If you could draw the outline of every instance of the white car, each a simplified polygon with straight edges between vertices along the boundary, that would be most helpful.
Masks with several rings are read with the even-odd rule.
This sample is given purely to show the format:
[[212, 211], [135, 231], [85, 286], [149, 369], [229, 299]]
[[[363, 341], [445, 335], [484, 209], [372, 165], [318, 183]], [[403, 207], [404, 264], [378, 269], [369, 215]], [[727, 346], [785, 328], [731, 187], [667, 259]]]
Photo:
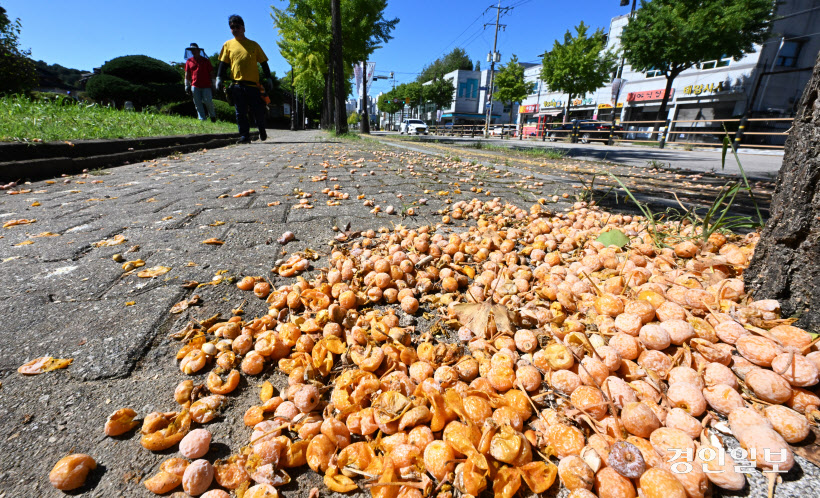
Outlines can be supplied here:
[[428, 135], [428, 127], [422, 120], [416, 119], [405, 119], [400, 125], [399, 130], [400, 134], [411, 134], [411, 133]]

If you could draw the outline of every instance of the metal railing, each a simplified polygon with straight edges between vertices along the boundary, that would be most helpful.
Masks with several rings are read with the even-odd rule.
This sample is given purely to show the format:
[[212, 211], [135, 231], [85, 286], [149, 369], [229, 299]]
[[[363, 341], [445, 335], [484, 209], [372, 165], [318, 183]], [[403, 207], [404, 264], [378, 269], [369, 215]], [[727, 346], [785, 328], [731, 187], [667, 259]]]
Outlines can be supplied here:
[[[622, 121], [613, 128], [607, 123], [598, 124], [599, 128], [587, 127], [578, 122], [541, 124], [537, 126], [522, 126], [506, 124], [494, 124], [490, 126], [490, 136], [504, 138], [516, 137], [520, 140], [562, 141], [572, 143], [597, 143], [611, 145], [627, 143], [663, 147], [669, 144], [693, 147], [722, 147], [724, 137], [728, 135], [736, 147], [782, 150], [793, 118], [743, 118], [730, 119], [668, 120]], [[484, 124], [433, 125], [429, 127], [429, 133], [441, 136], [482, 137], [484, 133]]]

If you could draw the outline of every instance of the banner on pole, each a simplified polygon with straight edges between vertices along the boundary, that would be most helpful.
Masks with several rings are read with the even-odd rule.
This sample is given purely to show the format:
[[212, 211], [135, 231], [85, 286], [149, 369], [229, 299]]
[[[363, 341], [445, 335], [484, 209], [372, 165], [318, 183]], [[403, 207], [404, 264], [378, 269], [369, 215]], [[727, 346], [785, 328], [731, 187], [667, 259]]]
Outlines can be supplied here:
[[354, 73], [356, 84], [356, 92], [357, 96], [361, 96], [362, 80], [362, 73], [361, 66], [357, 63], [354, 67]]

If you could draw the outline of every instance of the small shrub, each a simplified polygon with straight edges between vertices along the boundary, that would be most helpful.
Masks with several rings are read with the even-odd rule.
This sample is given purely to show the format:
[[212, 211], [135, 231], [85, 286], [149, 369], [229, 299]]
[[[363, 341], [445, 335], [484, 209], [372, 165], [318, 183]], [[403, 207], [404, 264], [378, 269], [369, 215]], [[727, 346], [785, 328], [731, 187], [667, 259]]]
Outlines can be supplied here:
[[196, 110], [192, 100], [178, 102], [164, 105], [160, 111], [163, 114], [190, 117], [197, 117]]
[[[235, 108], [226, 102], [219, 100], [213, 100], [214, 105], [217, 119], [221, 121], [234, 122], [236, 121], [236, 117]], [[193, 103], [190, 104], [193, 106]]]

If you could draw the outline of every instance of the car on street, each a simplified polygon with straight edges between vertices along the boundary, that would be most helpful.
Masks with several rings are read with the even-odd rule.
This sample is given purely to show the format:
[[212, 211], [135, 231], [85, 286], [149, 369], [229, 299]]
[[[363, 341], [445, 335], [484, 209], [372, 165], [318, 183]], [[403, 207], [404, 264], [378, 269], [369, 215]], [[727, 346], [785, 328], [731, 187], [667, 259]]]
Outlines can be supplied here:
[[502, 125], [496, 126], [490, 129], [489, 135], [494, 136], [503, 136], [512, 134], [514, 130], [511, 128], [506, 128]]
[[427, 125], [421, 120], [417, 119], [406, 119], [400, 124], [399, 131], [400, 134], [422, 134], [427, 135], [429, 130]]
[[[593, 120], [574, 119], [570, 121], [550, 128], [546, 138], [550, 141], [559, 140], [568, 137], [574, 126], [577, 124], [579, 132], [579, 142], [584, 143], [588, 143], [593, 139], [599, 138], [602, 139], [608, 138], [608, 133], [599, 133], [604, 131], [608, 132], [613, 125], [609, 122]], [[614, 131], [622, 131], [623, 127], [617, 123], [614, 127]]]

